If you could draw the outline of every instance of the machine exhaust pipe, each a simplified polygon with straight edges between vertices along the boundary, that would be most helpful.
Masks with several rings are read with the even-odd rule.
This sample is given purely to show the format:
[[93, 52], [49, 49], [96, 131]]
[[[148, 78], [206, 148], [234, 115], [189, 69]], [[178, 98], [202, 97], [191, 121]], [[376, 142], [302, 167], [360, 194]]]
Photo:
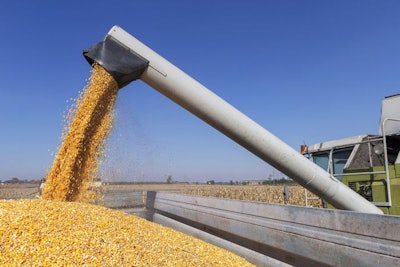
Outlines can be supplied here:
[[[343, 184], [324, 170], [309, 160], [218, 96], [172, 64], [135, 38], [118, 26], [114, 26], [105, 37], [104, 41], [84, 51], [84, 55], [91, 65], [95, 60], [114, 76], [121, 87], [136, 79], [140, 79], [156, 90], [201, 119], [269, 164], [297, 182], [305, 188], [329, 202], [337, 208], [367, 213], [384, 214], [380, 209]], [[126, 66], [131, 69], [120, 74], [120, 64]], [[103, 46], [107, 46], [106, 42], [113, 42], [109, 49], [98, 49]], [[107, 58], [111, 63], [107, 63], [103, 58]], [[94, 54], [93, 50], [101, 51]], [[113, 52], [116, 48], [120, 52]], [[122, 47], [115, 48], [114, 45]]]

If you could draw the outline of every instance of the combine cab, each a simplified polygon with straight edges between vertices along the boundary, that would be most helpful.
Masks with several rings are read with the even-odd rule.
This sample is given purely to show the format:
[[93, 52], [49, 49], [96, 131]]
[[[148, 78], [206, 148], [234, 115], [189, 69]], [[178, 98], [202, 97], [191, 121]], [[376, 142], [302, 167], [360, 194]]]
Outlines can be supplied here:
[[[302, 146], [302, 154], [310, 158], [315, 163], [335, 177], [350, 188], [378, 207], [386, 214], [400, 215], [400, 113], [398, 112], [400, 107], [400, 95], [393, 95], [385, 98], [382, 102], [382, 110], [379, 131], [379, 135], [371, 135], [367, 134], [353, 137], [319, 143], [308, 146]], [[325, 202], [326, 207], [333, 207], [329, 203]]]

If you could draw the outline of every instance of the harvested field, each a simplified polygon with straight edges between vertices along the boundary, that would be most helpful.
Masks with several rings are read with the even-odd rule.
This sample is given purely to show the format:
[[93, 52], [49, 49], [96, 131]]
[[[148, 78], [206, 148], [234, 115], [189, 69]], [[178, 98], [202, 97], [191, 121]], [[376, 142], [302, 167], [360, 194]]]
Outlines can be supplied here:
[[[126, 194], [134, 192], [141, 192], [144, 196], [143, 201], [145, 201], [145, 191], [164, 191], [203, 196], [211, 197], [215, 197], [253, 201], [258, 201], [272, 203], [284, 204], [284, 185], [221, 185], [187, 184], [106, 184], [101, 186], [102, 200], [109, 195], [119, 196], [117, 193]], [[39, 184], [18, 184], [16, 185], [0, 185], [0, 199], [34, 198], [39, 196]], [[305, 191], [301, 186], [295, 185], [291, 185], [287, 187], [289, 194], [287, 204], [301, 206], [305, 206]], [[321, 200], [309, 200], [308, 205], [314, 207], [322, 207]], [[107, 206], [107, 204], [100, 201], [99, 204]], [[308, 192], [310, 197], [316, 196]]]
[[[288, 191], [287, 201], [285, 201], [284, 190], [284, 185], [247, 185], [243, 186], [233, 185], [206, 185], [190, 188], [186, 188], [183, 193], [187, 194], [211, 197], [215, 197], [251, 201], [257, 201], [270, 203], [285, 204], [304, 206], [306, 205], [305, 195], [305, 191], [303, 187], [294, 185], [292, 186], [287, 186], [287, 193]], [[320, 200], [309, 200], [308, 206], [317, 207], [322, 207], [322, 204]], [[309, 196], [316, 197], [309, 192], [308, 192]]]
[[39, 183], [25, 183], [21, 184], [0, 184], [0, 199], [14, 199], [29, 198], [27, 199], [33, 198], [37, 196], [39, 196]]
[[[182, 184], [127, 184], [125, 185], [105, 185], [103, 190], [105, 193], [115, 191], [166, 191], [194, 195], [210, 197], [214, 197], [252, 201], [257, 201], [270, 203], [285, 204], [284, 191], [284, 185], [226, 185]], [[286, 204], [301, 206], [306, 206], [305, 192], [304, 188], [298, 185], [287, 185], [288, 195], [288, 200]], [[322, 207], [322, 203], [321, 200], [309, 200], [308, 206], [317, 207]], [[308, 197], [315, 197], [315, 195], [308, 191]]]

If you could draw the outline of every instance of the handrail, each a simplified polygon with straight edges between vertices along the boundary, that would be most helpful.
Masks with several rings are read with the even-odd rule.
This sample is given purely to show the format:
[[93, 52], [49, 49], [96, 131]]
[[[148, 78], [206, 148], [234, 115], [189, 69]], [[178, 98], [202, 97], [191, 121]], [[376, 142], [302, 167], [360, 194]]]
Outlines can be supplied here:
[[351, 173], [334, 173], [333, 158], [333, 152], [336, 150], [345, 148], [349, 147], [349, 144], [345, 145], [340, 145], [332, 147], [329, 152], [329, 155], [327, 171], [334, 177], [346, 176], [367, 175], [371, 175], [384, 174], [385, 176], [386, 185], [385, 187], [388, 201], [384, 202], [372, 202], [374, 205], [379, 206], [391, 207], [392, 205], [391, 193], [390, 184], [390, 177], [388, 157], [387, 148], [387, 138], [385, 132], [385, 125], [387, 121], [395, 121], [400, 122], [400, 119], [385, 118], [382, 123], [381, 130], [384, 136], [377, 136], [361, 141], [352, 143], [351, 145], [368, 144], [368, 148], [370, 160], [370, 167], [373, 167], [373, 163], [371, 159], [372, 152], [370, 146], [372, 142], [382, 141], [383, 145], [384, 155], [384, 171], [359, 172]]
[[391, 121], [400, 122], [400, 120], [399, 119], [389, 118], [385, 118], [382, 123], [381, 128], [383, 138], [384, 152], [385, 162], [386, 178], [386, 187], [387, 191], [388, 201], [389, 206], [392, 206], [391, 192], [390, 185], [390, 181], [389, 168], [387, 150], [387, 144], [385, 130], [385, 126], [386, 122]]

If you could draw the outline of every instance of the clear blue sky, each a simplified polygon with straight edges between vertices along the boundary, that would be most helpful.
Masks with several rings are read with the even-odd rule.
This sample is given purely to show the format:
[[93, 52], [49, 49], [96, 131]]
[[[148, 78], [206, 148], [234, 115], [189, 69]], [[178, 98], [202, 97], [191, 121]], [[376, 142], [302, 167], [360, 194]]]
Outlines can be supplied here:
[[[0, 181], [16, 177], [22, 179], [37, 179], [45, 176], [59, 145], [63, 122], [62, 115], [85, 84], [90, 74], [90, 67], [82, 56], [82, 50], [101, 40], [113, 25], [120, 26], [297, 150], [302, 143], [308, 144], [367, 133], [377, 134], [381, 102], [384, 96], [400, 93], [400, 1], [337, 0], [333, 1], [277, 1], [210, 1], [28, 1], [5, 1], [0, 8], [1, 57], [0, 72]], [[165, 180], [170, 174], [174, 180], [185, 181], [264, 179], [277, 173], [267, 164], [139, 80], [120, 90], [115, 110], [116, 116], [114, 131], [109, 141], [109, 152], [104, 164], [103, 176], [110, 180]]]

